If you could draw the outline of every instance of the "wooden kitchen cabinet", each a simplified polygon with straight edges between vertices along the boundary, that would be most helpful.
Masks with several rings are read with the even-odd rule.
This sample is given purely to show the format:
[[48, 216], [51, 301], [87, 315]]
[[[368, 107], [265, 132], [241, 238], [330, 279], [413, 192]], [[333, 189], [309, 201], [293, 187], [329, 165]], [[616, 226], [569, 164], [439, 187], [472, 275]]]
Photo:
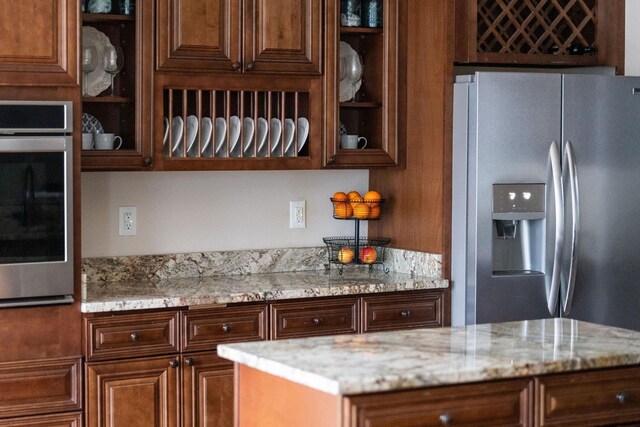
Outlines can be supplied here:
[[77, 412], [75, 413], [54, 414], [39, 416], [24, 417], [2, 420], [0, 424], [3, 427], [82, 427], [82, 412]]
[[2, 39], [0, 46], [0, 86], [76, 86], [78, 82], [78, 23], [79, 5], [76, 0], [23, 0], [0, 2], [0, 32]]
[[[400, 17], [398, 11], [399, 0], [382, 0], [383, 14], [382, 27], [376, 28], [354, 27], [344, 27], [340, 25], [340, 0], [328, 0], [325, 5], [325, 72], [324, 81], [326, 117], [325, 127], [325, 150], [322, 165], [326, 167], [365, 168], [380, 166], [396, 166], [400, 163], [398, 141], [398, 99], [399, 93], [398, 78], [399, 56], [398, 35]], [[341, 42], [348, 43], [361, 59], [363, 72], [360, 87], [352, 100], [340, 100], [340, 46]], [[364, 149], [340, 149], [340, 137], [341, 127], [348, 134], [363, 136], [368, 140]]]
[[[82, 13], [82, 27], [92, 27], [104, 34], [112, 45], [122, 47], [124, 55], [124, 68], [114, 78], [115, 96], [112, 96], [110, 87], [92, 96], [87, 95], [82, 97], [82, 111], [98, 121], [105, 133], [113, 133], [122, 137], [122, 147], [116, 150], [82, 150], [82, 170], [143, 170], [153, 167], [152, 142], [152, 121], [149, 113], [152, 109], [153, 67], [153, 0], [137, 0], [135, 15], [101, 14]], [[90, 119], [83, 115], [83, 123]], [[82, 58], [82, 47], [77, 57]], [[84, 28], [80, 33], [82, 38]]]
[[321, 25], [322, 13], [321, 0], [290, 0], [285, 2], [273, 0], [221, 0], [204, 2], [197, 0], [157, 0], [157, 20], [158, 58], [157, 69], [165, 71], [255, 73], [321, 74], [321, 44], [322, 36]]
[[372, 332], [423, 327], [442, 327], [444, 322], [445, 300], [444, 291], [435, 291], [430, 293], [418, 292], [408, 292], [391, 295], [368, 295], [362, 297], [362, 332]]
[[583, 66], [608, 65], [616, 67], [619, 74], [624, 72], [624, 14], [625, 2], [621, 0], [600, 1], [594, 0], [578, 0], [570, 2], [558, 0], [547, 0], [541, 1], [525, 0], [515, 5], [486, 0], [456, 0], [456, 21], [455, 60], [460, 63]]

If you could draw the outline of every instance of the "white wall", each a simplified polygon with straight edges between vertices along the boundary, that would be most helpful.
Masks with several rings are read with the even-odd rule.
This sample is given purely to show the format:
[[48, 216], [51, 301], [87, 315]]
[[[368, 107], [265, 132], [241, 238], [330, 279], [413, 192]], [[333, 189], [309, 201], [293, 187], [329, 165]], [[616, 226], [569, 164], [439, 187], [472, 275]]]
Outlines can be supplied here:
[[[368, 187], [368, 171], [249, 171], [225, 172], [82, 172], [82, 257], [178, 253], [200, 251], [322, 246], [322, 236], [353, 235], [353, 222], [333, 219], [330, 198], [335, 191], [366, 191]], [[118, 236], [118, 206], [135, 206], [137, 210], [137, 236]], [[307, 229], [289, 229], [289, 201], [302, 199], [307, 201]]]
[[625, 75], [629, 75], [640, 76], [640, 0], [626, 0], [625, 11], [626, 20], [625, 25]]

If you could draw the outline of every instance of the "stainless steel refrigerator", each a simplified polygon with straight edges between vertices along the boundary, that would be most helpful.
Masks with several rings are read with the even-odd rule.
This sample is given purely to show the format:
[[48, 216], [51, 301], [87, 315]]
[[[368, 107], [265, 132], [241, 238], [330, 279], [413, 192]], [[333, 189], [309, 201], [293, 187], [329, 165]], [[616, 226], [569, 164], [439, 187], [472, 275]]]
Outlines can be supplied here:
[[615, 76], [542, 73], [478, 72], [469, 76], [459, 76], [454, 86], [452, 253], [452, 321], [454, 325], [554, 317], [565, 317], [640, 330], [640, 78]]

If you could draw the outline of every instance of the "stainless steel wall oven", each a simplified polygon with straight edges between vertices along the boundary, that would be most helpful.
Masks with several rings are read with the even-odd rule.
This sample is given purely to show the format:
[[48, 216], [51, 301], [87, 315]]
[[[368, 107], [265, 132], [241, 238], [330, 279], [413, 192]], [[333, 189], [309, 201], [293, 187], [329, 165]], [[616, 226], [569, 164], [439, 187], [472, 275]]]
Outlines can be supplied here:
[[72, 103], [51, 101], [0, 101], [0, 307], [68, 303], [73, 302], [73, 186]]

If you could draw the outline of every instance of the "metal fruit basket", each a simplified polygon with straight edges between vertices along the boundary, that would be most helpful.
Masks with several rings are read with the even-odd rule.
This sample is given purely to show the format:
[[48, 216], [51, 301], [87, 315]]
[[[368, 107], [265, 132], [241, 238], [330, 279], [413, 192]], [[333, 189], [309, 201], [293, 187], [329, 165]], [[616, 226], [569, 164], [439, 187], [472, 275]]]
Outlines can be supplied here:
[[322, 238], [328, 249], [328, 259], [329, 263], [325, 266], [329, 269], [331, 264], [338, 265], [340, 274], [344, 265], [354, 264], [368, 265], [371, 269], [373, 265], [379, 264], [383, 266], [383, 270], [388, 273], [389, 269], [384, 267], [384, 262], [385, 248], [390, 242], [389, 238], [360, 237], [356, 235], [356, 237], [328, 237]]
[[373, 200], [359, 199], [361, 200], [346, 200], [330, 198], [333, 205], [333, 218], [344, 220], [377, 220], [380, 218], [381, 208], [385, 201], [385, 199]]

